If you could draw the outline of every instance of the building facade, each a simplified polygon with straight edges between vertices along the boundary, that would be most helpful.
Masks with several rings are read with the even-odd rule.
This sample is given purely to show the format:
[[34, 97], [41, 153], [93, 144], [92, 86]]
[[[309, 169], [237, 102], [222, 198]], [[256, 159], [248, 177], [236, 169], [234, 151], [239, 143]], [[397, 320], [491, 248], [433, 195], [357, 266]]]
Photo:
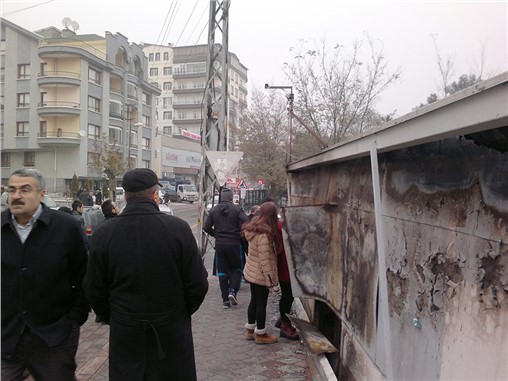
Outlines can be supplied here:
[[[196, 183], [200, 166], [201, 154], [201, 132], [207, 117], [205, 110], [205, 95], [207, 75], [206, 70], [208, 45], [199, 45], [175, 47], [168, 45], [156, 45], [144, 44], [143, 49], [149, 63], [149, 79], [158, 83], [161, 93], [157, 101], [157, 157], [154, 166], [161, 177], [176, 178]], [[236, 149], [236, 132], [239, 128], [241, 111], [247, 106], [247, 69], [239, 60], [235, 54], [229, 52], [229, 82], [228, 89], [229, 93], [228, 126], [231, 133], [229, 148]], [[213, 84], [220, 91], [221, 83]]]
[[148, 78], [148, 61], [141, 46], [129, 42], [124, 35], [105, 32], [105, 38], [94, 34], [78, 35], [67, 27], [62, 30], [51, 27], [32, 33], [2, 18], [1, 23], [1, 126], [2, 184], [13, 171], [22, 167], [35, 167], [43, 172], [48, 182], [48, 191], [65, 194], [69, 192], [71, 180], [75, 173], [81, 185], [90, 180], [94, 189], [98, 188], [105, 180], [103, 173], [95, 164], [98, 151], [104, 141], [121, 152], [126, 168], [142, 167], [153, 168], [156, 160], [154, 145], [156, 137], [156, 99], [161, 93], [157, 85]]

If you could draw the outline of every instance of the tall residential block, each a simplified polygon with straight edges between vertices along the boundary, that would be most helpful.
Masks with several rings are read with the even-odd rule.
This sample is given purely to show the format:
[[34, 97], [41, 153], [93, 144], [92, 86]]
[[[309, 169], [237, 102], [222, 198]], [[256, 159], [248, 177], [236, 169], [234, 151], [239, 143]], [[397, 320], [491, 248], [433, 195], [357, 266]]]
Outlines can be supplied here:
[[[205, 108], [206, 101], [205, 97], [207, 57], [208, 45], [198, 45], [174, 47], [170, 45], [158, 45], [144, 44], [143, 49], [149, 61], [149, 79], [158, 83], [161, 93], [157, 102], [157, 158], [154, 166], [161, 177], [175, 178], [196, 183], [201, 161], [201, 132], [205, 125], [207, 116]], [[240, 115], [247, 105], [247, 69], [234, 53], [229, 53], [229, 67], [228, 80], [229, 104], [228, 109], [229, 149], [233, 150], [237, 148], [237, 132], [240, 127]], [[220, 92], [221, 83], [215, 83], [214, 87]]]

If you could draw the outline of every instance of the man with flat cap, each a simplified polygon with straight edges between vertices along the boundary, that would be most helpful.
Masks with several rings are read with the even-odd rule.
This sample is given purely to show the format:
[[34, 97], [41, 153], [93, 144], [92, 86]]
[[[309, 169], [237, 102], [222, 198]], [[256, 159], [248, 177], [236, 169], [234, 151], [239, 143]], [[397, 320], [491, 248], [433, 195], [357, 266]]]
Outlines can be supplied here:
[[191, 323], [191, 315], [201, 306], [208, 289], [207, 273], [197, 247], [196, 241], [188, 224], [177, 217], [164, 214], [158, 210], [158, 192], [160, 184], [156, 174], [148, 168], [138, 168], [125, 173], [122, 185], [125, 191], [126, 208], [115, 218], [109, 219], [98, 226], [91, 240], [88, 268], [83, 285], [86, 294], [95, 312], [110, 324], [109, 367], [109, 381], [166, 380], [196, 380], [196, 372]]

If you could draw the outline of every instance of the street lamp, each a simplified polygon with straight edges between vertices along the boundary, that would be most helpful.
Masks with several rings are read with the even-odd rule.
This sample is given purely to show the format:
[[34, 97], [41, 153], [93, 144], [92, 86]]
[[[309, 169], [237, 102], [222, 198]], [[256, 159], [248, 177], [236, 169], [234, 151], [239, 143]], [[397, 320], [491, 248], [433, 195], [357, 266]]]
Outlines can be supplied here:
[[267, 83], [264, 85], [265, 89], [277, 89], [288, 90], [291, 92], [290, 93], [286, 95], [286, 97], [288, 101], [288, 109], [289, 131], [289, 140], [288, 151], [289, 161], [288, 159], [285, 161], [289, 162], [291, 159], [292, 134], [292, 127], [293, 109], [294, 95], [292, 86], [272, 86]]

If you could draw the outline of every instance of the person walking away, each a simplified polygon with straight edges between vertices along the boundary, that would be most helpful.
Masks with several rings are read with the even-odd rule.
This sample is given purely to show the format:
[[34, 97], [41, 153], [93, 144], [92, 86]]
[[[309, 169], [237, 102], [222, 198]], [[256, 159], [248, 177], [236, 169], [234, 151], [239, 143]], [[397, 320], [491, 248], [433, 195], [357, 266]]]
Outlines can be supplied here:
[[96, 191], [95, 201], [96, 205], [101, 205], [103, 201], [103, 195], [100, 189]]
[[[288, 263], [283, 243], [277, 256], [277, 265], [280, 288], [281, 288], [281, 297], [279, 301], [279, 312], [280, 314], [275, 324], [275, 327], [280, 329], [280, 337], [281, 337], [291, 340], [298, 340], [299, 336], [295, 328], [287, 316], [291, 311], [291, 307], [294, 299], [292, 292]], [[277, 223], [277, 230], [281, 244], [283, 242], [282, 223], [278, 218]], [[273, 198], [266, 198], [263, 202], [271, 202], [275, 204]]]
[[244, 277], [250, 284], [251, 297], [248, 309], [246, 329], [246, 340], [255, 340], [256, 344], [271, 344], [278, 341], [277, 336], [268, 335], [266, 325], [266, 311], [268, 296], [270, 291], [274, 292], [278, 287], [278, 280], [276, 251], [279, 251], [282, 245], [277, 232], [277, 209], [274, 203], [265, 203], [260, 206], [259, 215], [254, 220], [243, 227], [244, 233], [249, 243], [249, 253], [244, 271]]
[[105, 219], [109, 219], [115, 217], [119, 214], [120, 210], [116, 203], [110, 199], [107, 199], [102, 203], [101, 208], [103, 214], [105, 218]]
[[81, 287], [87, 264], [87, 253], [79, 224], [72, 216], [47, 207], [42, 201], [45, 194], [46, 182], [41, 172], [35, 168], [15, 170], [8, 179], [9, 208], [1, 213], [1, 241], [2, 251], [1, 260], [2, 296], [1, 301], [2, 333], [1, 346], [2, 350], [1, 379], [5, 381], [21, 381], [24, 371], [28, 370], [37, 381], [74, 380], [76, 367], [75, 357], [79, 340], [80, 327], [87, 319], [90, 308]]
[[84, 189], [79, 196], [79, 200], [83, 203], [84, 206], [90, 206], [90, 207], [94, 205], [93, 197], [91, 196], [90, 192], [87, 191], [87, 189]]
[[95, 312], [110, 325], [109, 358], [109, 381], [115, 381], [185, 381], [197, 380], [191, 322], [191, 316], [202, 304], [208, 289], [207, 273], [190, 226], [180, 218], [160, 212], [158, 208], [158, 191], [160, 184], [155, 172], [146, 168], [137, 168], [125, 173], [122, 186], [125, 190], [126, 207], [117, 217], [106, 220], [98, 226], [92, 237], [88, 268], [84, 282], [84, 290]]
[[248, 217], [239, 205], [233, 204], [233, 192], [228, 188], [222, 188], [221, 193], [220, 202], [210, 210], [209, 214], [206, 220], [203, 228], [206, 233], [215, 238], [215, 256], [216, 266], [219, 278], [219, 283], [223, 305], [223, 309], [228, 309], [232, 305], [237, 305], [237, 293], [240, 287], [243, 266], [242, 261], [241, 234], [242, 225], [248, 221]]
[[168, 191], [166, 191], [163, 197], [163, 201], [166, 206], [169, 202], [170, 204], [170, 195]]

